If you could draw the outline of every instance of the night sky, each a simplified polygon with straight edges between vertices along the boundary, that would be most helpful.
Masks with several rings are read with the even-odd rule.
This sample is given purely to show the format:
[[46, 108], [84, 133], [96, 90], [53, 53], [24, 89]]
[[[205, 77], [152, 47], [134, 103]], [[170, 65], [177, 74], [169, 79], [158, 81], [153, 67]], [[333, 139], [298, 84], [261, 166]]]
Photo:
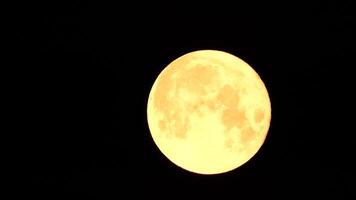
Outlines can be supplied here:
[[[22, 181], [30, 191], [25, 194], [31, 197], [53, 199], [87, 198], [92, 199], [131, 199], [135, 197], [158, 199], [185, 198], [239, 199], [246, 198], [255, 199], [281, 197], [288, 199], [293, 197], [310, 198], [352, 199], [356, 197], [355, 170], [356, 144], [354, 126], [355, 113], [354, 82], [356, 35], [356, 10], [350, 1], [325, 1], [301, 3], [275, 3], [271, 2], [227, 3], [222, 2], [195, 4], [179, 1], [154, 4], [150, 2], [112, 3], [73, 1], [69, 4], [61, 3], [30, 5], [21, 5], [14, 17], [16, 21], [15, 38], [16, 58], [14, 62], [20, 80], [18, 89], [21, 121], [16, 125], [24, 130], [20, 137], [27, 143], [21, 151], [24, 156], [22, 167], [27, 174]], [[249, 63], [261, 77], [269, 91], [272, 107], [272, 118], [269, 134], [259, 152], [246, 164], [236, 170], [221, 175], [203, 176], [185, 171], [168, 161], [154, 144], [149, 131], [146, 116], [146, 105], [150, 89], [155, 79], [162, 69], [174, 59], [188, 52], [202, 49], [212, 49], [225, 51], [234, 54]]]

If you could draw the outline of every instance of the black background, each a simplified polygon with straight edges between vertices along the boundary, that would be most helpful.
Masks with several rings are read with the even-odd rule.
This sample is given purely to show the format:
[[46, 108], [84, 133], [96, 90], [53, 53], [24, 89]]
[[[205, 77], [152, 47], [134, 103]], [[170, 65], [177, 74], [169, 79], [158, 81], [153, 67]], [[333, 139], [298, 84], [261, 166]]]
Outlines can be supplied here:
[[[25, 139], [26, 144], [21, 152], [25, 158], [22, 166], [26, 174], [23, 181], [29, 189], [29, 196], [51, 199], [75, 198], [110, 199], [139, 197], [165, 199], [176, 197], [188, 198], [249, 198], [298, 197], [303, 198], [314, 197], [340, 199], [355, 197], [355, 166], [354, 97], [354, 85], [355, 27], [356, 23], [355, 8], [350, 1], [310, 1], [306, 3], [242, 2], [227, 3], [220, 1], [212, 3], [173, 2], [157, 3], [148, 2], [112, 3], [73, 1], [69, 3], [54, 3], [19, 5], [18, 14], [14, 15], [16, 30], [14, 43], [16, 58], [13, 62], [18, 75], [19, 97], [18, 104], [21, 109], [18, 115], [21, 119], [17, 126], [24, 128], [19, 137]], [[229, 173], [210, 176], [202, 176], [185, 171], [170, 163], [159, 151], [151, 139], [146, 118], [146, 104], [150, 88], [160, 71], [174, 59], [188, 52], [202, 49], [213, 49], [227, 51], [241, 58], [254, 67], [264, 81], [269, 92], [272, 105], [272, 121], [268, 137], [258, 154], [245, 165]]]

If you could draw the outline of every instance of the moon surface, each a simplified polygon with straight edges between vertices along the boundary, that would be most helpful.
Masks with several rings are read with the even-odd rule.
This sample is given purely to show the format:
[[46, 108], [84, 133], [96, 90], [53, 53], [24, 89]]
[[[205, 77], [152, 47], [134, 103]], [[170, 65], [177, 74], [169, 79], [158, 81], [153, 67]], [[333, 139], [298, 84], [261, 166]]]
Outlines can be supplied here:
[[246, 62], [231, 54], [222, 51], [212, 50], [199, 50], [184, 55], [171, 62], [158, 76], [152, 87], [148, 98], [147, 111], [147, 118], [149, 127], [153, 140], [163, 154], [176, 165], [186, 170], [200, 174], [218, 174], [233, 170], [244, 164], [255, 155], [264, 142], [270, 125], [271, 115], [271, 105], [266, 87], [258, 74]]

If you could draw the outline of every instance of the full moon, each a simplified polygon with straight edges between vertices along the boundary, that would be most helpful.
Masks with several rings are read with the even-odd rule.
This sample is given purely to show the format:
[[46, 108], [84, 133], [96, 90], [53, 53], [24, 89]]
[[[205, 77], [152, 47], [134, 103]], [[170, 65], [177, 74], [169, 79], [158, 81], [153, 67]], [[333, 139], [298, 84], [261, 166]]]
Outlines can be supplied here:
[[176, 165], [188, 171], [200, 174], [217, 174], [226, 172], [236, 169], [252, 158], [258, 151], [264, 142], [270, 125], [271, 115], [271, 105], [267, 89], [260, 77], [250, 65], [232, 54], [215, 50], [200, 50], [185, 54], [172, 62], [159, 74], [152, 87], [148, 98], [147, 109], [147, 116], [148, 124], [153, 140], [163, 154]]

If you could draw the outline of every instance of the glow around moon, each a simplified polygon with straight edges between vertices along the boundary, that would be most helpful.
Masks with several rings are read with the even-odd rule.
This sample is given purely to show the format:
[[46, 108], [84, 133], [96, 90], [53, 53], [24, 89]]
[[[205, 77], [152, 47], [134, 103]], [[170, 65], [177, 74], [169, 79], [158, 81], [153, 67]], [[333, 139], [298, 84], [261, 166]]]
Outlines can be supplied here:
[[220, 51], [210, 50], [200, 50], [183, 55], [168, 65], [159, 75], [153, 85], [148, 99], [147, 112], [148, 125], [155, 143], [163, 154], [171, 161], [180, 167], [192, 172], [203, 174], [215, 174], [230, 171], [244, 164], [255, 155], [262, 145], [266, 137], [269, 128], [271, 116], [271, 106], [267, 90], [259, 76], [247, 63], [231, 54]]

